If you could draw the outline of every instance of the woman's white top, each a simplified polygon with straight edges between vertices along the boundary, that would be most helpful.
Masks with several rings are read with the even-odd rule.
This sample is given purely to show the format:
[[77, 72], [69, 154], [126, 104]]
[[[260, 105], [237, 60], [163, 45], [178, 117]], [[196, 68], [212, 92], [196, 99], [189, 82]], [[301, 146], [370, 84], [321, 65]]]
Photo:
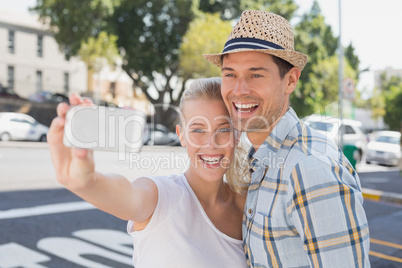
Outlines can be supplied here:
[[158, 190], [158, 203], [151, 219], [146, 228], [140, 231], [133, 231], [133, 221], [128, 221], [127, 230], [133, 240], [134, 249], [133, 260], [135, 268], [172, 267], [177, 268], [184, 267], [189, 268], [232, 267], [247, 267], [241, 240], [235, 239], [226, 235], [217, 229], [210, 220], [183, 174], [155, 177], [149, 177], [156, 183]]

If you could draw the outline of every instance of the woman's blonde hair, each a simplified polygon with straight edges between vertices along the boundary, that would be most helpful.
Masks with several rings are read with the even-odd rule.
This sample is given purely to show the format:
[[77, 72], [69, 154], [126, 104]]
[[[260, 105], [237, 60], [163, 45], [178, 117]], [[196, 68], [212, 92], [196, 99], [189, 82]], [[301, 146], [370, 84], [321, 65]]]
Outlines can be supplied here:
[[186, 101], [192, 100], [196, 100], [204, 98], [210, 100], [223, 100], [221, 93], [221, 78], [217, 77], [213, 77], [211, 78], [202, 78], [194, 80], [190, 85], [184, 92], [181, 98], [179, 107], [182, 114], [183, 114], [183, 106]]
[[[181, 98], [179, 108], [181, 113], [180, 120], [180, 124], [184, 123], [184, 114], [183, 107], [185, 102], [191, 100], [205, 99], [210, 100], [219, 100], [223, 102], [223, 99], [221, 93], [221, 78], [215, 77], [210, 78], [201, 78], [193, 81], [189, 87], [184, 92]], [[236, 146], [234, 151], [234, 155], [229, 168], [225, 174], [226, 180], [231, 188], [238, 193], [244, 195], [247, 193], [248, 186], [249, 182], [248, 165], [247, 161], [245, 161], [246, 157], [246, 153], [244, 149], [238, 146]]]

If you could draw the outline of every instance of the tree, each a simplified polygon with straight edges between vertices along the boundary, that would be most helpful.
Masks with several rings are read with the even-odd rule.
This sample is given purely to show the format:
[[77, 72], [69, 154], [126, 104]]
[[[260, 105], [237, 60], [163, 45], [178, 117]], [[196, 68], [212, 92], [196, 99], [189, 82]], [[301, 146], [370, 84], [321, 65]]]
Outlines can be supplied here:
[[385, 94], [385, 111], [384, 122], [389, 126], [391, 130], [400, 131], [400, 130], [402, 126], [402, 83], [397, 86], [391, 86]]
[[116, 44], [117, 37], [113, 35], [108, 35], [105, 31], [101, 31], [97, 37], [89, 37], [87, 41], [82, 43], [79, 50], [78, 54], [81, 60], [85, 62], [87, 66], [88, 72], [87, 86], [88, 92], [93, 92], [93, 74], [101, 69], [104, 65], [105, 61], [110, 65], [114, 65], [116, 60], [119, 56], [119, 53]]
[[391, 128], [389, 129], [399, 131], [402, 126], [402, 78], [397, 76], [387, 77], [386, 72], [383, 72], [380, 76], [380, 89], [382, 93], [384, 100], [384, 111], [385, 109], [384, 122]]
[[180, 48], [180, 62], [181, 76], [185, 79], [204, 77], [220, 76], [220, 69], [209, 62], [201, 55], [204, 54], [216, 53], [220, 49], [222, 50], [226, 41], [227, 37], [232, 29], [231, 23], [228, 21], [222, 21], [218, 13], [210, 14], [200, 13], [198, 18], [192, 21], [187, 32], [183, 38], [183, 42]]
[[[319, 111], [323, 111], [328, 104], [338, 100], [338, 71], [337, 69], [339, 65], [336, 54], [338, 38], [334, 36], [331, 26], [326, 25], [318, 3], [314, 1], [311, 10], [302, 16], [300, 21], [295, 28], [295, 50], [300, 51], [308, 55], [309, 60], [302, 73], [297, 87], [295, 91], [291, 96], [291, 104], [300, 117], [303, 117]], [[354, 48], [350, 44], [349, 52], [344, 62], [344, 76], [354, 79], [356, 84], [357, 75], [355, 70], [349, 65], [349, 58], [356, 61], [359, 59], [353, 54]]]
[[151, 1], [143, 0], [135, 1], [127, 0], [123, 0], [120, 6], [115, 9], [113, 15], [107, 20], [108, 30], [118, 36], [118, 46], [122, 49], [124, 60], [123, 68], [134, 82], [135, 86], [140, 87], [151, 103], [156, 107], [162, 110], [157, 110], [155, 114], [155, 120], [168, 126], [172, 125], [177, 115], [175, 109], [168, 109], [168, 107], [177, 106], [180, 100], [182, 92], [187, 80], [178, 78], [179, 68], [179, 50], [183, 36], [187, 30], [189, 24], [193, 17], [191, 1], [185, 0], [169, 1], [171, 0], [155, 0]]
[[294, 14], [298, 7], [294, 2], [294, 0], [241, 0], [240, 9], [241, 10], [263, 10], [279, 14], [286, 19], [289, 20], [293, 18]]
[[119, 5], [120, 0], [83, 0], [79, 1], [61, 0], [37, 0], [36, 6], [30, 9], [37, 13], [42, 22], [49, 25], [55, 39], [65, 53], [67, 57], [76, 56], [83, 42], [87, 41], [89, 37], [94, 37], [98, 35], [105, 26], [105, 18], [112, 14], [115, 6]]
[[279, 14], [289, 20], [293, 17], [294, 13], [297, 9], [297, 6], [294, 2], [294, 0], [196, 0], [196, 5], [198, 5], [200, 11], [207, 13], [219, 13], [222, 20], [230, 20], [238, 18], [241, 14], [243, 10], [262, 10], [269, 11], [274, 13]]
[[[179, 68], [178, 55], [182, 37], [186, 31], [189, 23], [193, 19], [192, 6], [192, 1], [184, 0], [173, 1], [169, 0], [140, 0], [136, 1], [126, 0], [86, 0], [80, 1], [58, 0], [39, 0], [33, 10], [38, 13], [42, 21], [49, 23], [57, 41], [62, 49], [66, 49], [69, 56], [76, 56], [82, 44], [88, 42], [90, 37], [97, 37], [103, 31], [118, 37], [117, 44], [122, 53], [123, 61], [123, 68], [134, 81], [134, 86], [141, 88], [151, 103], [156, 104], [166, 103], [177, 104], [181, 95], [173, 93], [181, 90], [186, 81], [176, 79]], [[171, 112], [158, 113], [157, 121], [168, 125], [173, 120]]]
[[355, 70], [356, 70], [356, 79], [359, 79], [360, 72], [358, 71], [359, 69], [360, 61], [357, 55], [355, 55], [355, 50], [352, 44], [352, 43], [347, 47], [345, 48], [344, 55], [347, 60], [347, 61], [351, 67]]

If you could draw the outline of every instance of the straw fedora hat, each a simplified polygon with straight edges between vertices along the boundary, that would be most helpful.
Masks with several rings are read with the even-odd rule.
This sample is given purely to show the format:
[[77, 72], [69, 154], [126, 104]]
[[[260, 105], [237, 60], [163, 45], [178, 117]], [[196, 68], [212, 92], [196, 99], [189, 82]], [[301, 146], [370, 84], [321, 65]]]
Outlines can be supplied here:
[[308, 58], [305, 54], [294, 50], [294, 41], [292, 28], [287, 20], [280, 16], [266, 11], [246, 10], [242, 14], [239, 20], [233, 29], [229, 36], [222, 52], [218, 54], [205, 54], [203, 55], [206, 59], [219, 67], [222, 67], [222, 55], [239, 52], [248, 51], [253, 51], [266, 53], [280, 58], [288, 62], [302, 71], [307, 62]]

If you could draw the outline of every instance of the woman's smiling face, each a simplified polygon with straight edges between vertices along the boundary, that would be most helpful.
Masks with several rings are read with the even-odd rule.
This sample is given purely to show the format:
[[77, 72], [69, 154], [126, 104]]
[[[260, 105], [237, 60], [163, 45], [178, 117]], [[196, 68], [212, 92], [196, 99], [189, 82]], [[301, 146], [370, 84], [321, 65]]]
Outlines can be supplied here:
[[186, 101], [183, 106], [184, 122], [183, 126], [178, 126], [177, 131], [181, 141], [182, 146], [186, 147], [188, 156], [190, 159], [190, 166], [188, 171], [189, 175], [198, 177], [208, 181], [216, 181], [221, 179], [228, 168], [233, 157], [234, 149], [234, 134], [228, 112], [224, 103], [222, 100], [214, 100], [204, 98], [200, 99]]

